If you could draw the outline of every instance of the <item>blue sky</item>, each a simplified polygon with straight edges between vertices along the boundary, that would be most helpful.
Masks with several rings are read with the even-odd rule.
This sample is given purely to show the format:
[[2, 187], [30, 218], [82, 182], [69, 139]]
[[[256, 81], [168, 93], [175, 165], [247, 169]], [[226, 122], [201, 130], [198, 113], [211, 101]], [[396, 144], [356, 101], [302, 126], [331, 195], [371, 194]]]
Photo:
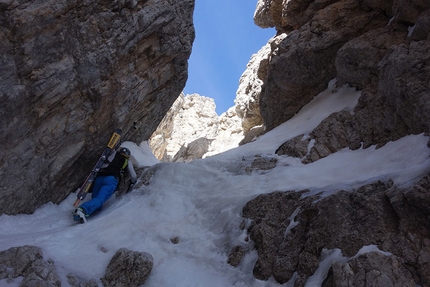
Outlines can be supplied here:
[[214, 98], [217, 107], [216, 111], [219, 115], [234, 105], [234, 101], [240, 77], [245, 70], [251, 56], [264, 46], [271, 37], [276, 33], [274, 29], [262, 29], [254, 24], [253, 17], [257, 0], [195, 0], [194, 23], [196, 35], [191, 56], [189, 60], [189, 69], [188, 80], [184, 90], [185, 94], [197, 93], [203, 96]]

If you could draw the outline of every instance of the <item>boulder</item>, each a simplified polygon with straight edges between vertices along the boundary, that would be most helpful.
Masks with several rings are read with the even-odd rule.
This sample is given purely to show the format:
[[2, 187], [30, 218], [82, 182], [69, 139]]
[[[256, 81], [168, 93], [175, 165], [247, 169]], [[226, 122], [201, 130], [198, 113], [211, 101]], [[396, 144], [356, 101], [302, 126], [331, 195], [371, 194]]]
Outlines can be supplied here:
[[144, 284], [146, 280], [149, 276], [153, 266], [153, 257], [148, 253], [144, 252], [132, 251], [121, 247], [112, 258], [107, 267], [105, 274], [101, 280], [105, 287], [136, 287]]

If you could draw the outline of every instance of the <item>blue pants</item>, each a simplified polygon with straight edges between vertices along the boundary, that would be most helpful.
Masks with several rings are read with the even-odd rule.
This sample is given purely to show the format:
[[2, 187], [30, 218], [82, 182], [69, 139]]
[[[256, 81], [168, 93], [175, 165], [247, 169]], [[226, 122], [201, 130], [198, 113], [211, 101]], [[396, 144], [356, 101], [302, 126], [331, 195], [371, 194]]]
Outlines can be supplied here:
[[99, 176], [95, 179], [92, 194], [92, 199], [82, 204], [83, 205], [79, 206], [85, 210], [87, 216], [91, 215], [94, 212], [102, 208], [103, 203], [107, 201], [112, 195], [115, 191], [117, 187], [118, 183], [118, 179], [113, 176]]

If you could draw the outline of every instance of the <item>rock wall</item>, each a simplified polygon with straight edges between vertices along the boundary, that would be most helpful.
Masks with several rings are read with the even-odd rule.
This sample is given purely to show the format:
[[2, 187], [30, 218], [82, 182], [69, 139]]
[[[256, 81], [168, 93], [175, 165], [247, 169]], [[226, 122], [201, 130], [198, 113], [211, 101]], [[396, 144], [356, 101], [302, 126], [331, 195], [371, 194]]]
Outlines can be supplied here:
[[[232, 250], [257, 250], [258, 258], [253, 271], [255, 277], [264, 281], [273, 276], [277, 282], [282, 284], [292, 280], [294, 286], [304, 286], [309, 277], [314, 274], [325, 257], [334, 256], [333, 264], [328, 264], [327, 274], [323, 286], [418, 286], [428, 286], [430, 282], [430, 225], [428, 219], [430, 214], [428, 190], [430, 190], [429, 176], [427, 174], [414, 186], [404, 191], [388, 183], [377, 182], [366, 185], [352, 192], [340, 191], [328, 196], [323, 193], [316, 195], [309, 195], [306, 190], [296, 191], [276, 192], [259, 196], [247, 203], [243, 209], [243, 217], [252, 220], [247, 228], [250, 240], [245, 240], [241, 246], [237, 246]], [[256, 245], [251, 247], [251, 242]]]
[[[405, 1], [353, 1], [347, 0], [305, 1], [259, 0], [254, 17], [255, 23], [261, 27], [275, 27], [278, 33], [253, 57], [243, 76], [236, 100], [238, 112], [248, 139], [255, 128], [264, 133], [287, 121], [319, 93], [326, 89], [330, 80], [336, 79], [335, 89], [346, 84], [361, 90], [361, 96], [354, 111], [334, 113], [321, 122], [310, 134], [296, 136], [279, 147], [275, 153], [300, 158], [304, 164], [316, 161], [344, 148], [355, 149], [381, 146], [410, 134], [430, 133], [430, 2], [417, 0]], [[383, 182], [371, 183], [351, 192], [339, 191], [329, 194], [310, 195], [305, 191], [275, 191], [271, 194], [261, 195], [247, 203], [243, 209], [244, 220], [240, 228], [246, 228], [248, 236], [240, 246], [232, 246], [228, 262], [237, 267], [248, 251], [257, 250], [258, 258], [253, 271], [255, 277], [262, 280], [273, 278], [279, 283], [302, 287], [320, 266], [322, 261], [333, 259], [325, 273], [318, 273], [325, 279], [322, 286], [429, 286], [430, 242], [429, 210], [426, 206], [429, 201], [430, 188], [428, 173], [414, 187], [404, 190]]]
[[138, 1], [17, 1], [7, 0], [0, 3], [0, 99], [2, 103], [0, 107], [0, 140], [2, 144], [0, 163], [0, 214], [32, 213], [39, 205], [51, 201], [57, 204], [76, 187], [89, 171], [106, 144], [114, 128], [122, 128], [125, 134], [134, 122], [138, 122], [140, 127], [129, 139], [139, 141], [148, 139], [182, 90], [187, 78], [187, 63], [194, 38], [193, 20], [194, 0], [168, 1], [142, 0]]
[[[264, 84], [254, 88], [248, 84], [249, 98], [258, 98], [261, 120], [255, 119], [254, 122], [262, 122], [268, 131], [289, 119], [326, 87], [331, 79], [337, 78], [339, 86], [346, 83], [374, 94], [377, 98], [382, 97], [407, 124], [410, 132], [416, 133], [428, 131], [429, 79], [428, 45], [429, 37], [429, 13], [430, 3], [426, 1], [346, 1], [274, 1], [259, 1], [254, 17], [255, 23], [261, 27], [275, 27], [278, 35], [269, 42], [271, 49], [266, 49], [266, 55], [262, 55], [253, 73], [263, 80]], [[411, 102], [418, 104], [412, 108]]]
[[[278, 149], [277, 153], [301, 157], [304, 163], [309, 163], [345, 147], [355, 149], [372, 145], [382, 146], [389, 141], [398, 139], [408, 134], [428, 133], [430, 129], [430, 35], [430, 3], [426, 1], [333, 1], [258, 1], [254, 17], [255, 23], [262, 27], [276, 27], [277, 35], [255, 55], [242, 77], [256, 79], [248, 83], [243, 80], [237, 94], [238, 114], [242, 119], [244, 131], [249, 134], [257, 126], [260, 132], [266, 132], [288, 120], [319, 93], [327, 88], [330, 79], [337, 79], [337, 86], [348, 84], [362, 91], [362, 97], [353, 114], [340, 112], [323, 121], [310, 135], [302, 135], [286, 143]], [[313, 146], [308, 146], [311, 141]]]
[[189, 162], [195, 159], [199, 159], [216, 154], [237, 146], [243, 138], [243, 132], [240, 119], [236, 114], [236, 109], [233, 107], [219, 117], [215, 110], [216, 108], [214, 99], [196, 94], [187, 95], [181, 94], [168, 112], [159, 126], [150, 139], [150, 146], [153, 152], [160, 161]]

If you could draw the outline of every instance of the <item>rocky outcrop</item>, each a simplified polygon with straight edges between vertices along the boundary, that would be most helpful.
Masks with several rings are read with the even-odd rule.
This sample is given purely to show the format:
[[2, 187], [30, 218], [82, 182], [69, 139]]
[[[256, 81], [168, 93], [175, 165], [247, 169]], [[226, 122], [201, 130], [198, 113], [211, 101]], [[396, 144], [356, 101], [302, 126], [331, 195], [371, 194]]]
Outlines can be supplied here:
[[269, 62], [268, 58], [271, 52], [271, 46], [270, 42], [278, 40], [278, 38], [274, 38], [274, 40], [270, 40], [262, 49], [252, 56], [246, 68], [239, 81], [239, 86], [236, 93], [235, 104], [235, 109], [238, 116], [242, 121], [243, 130], [245, 134], [252, 128], [263, 124], [263, 121], [261, 117], [259, 105], [261, 89], [266, 76]]
[[[385, 57], [378, 62], [380, 67], [380, 75], [377, 82], [378, 86], [376, 92], [372, 92], [371, 86], [375, 81], [367, 81], [369, 84], [363, 92], [358, 104], [353, 114], [342, 112], [331, 115], [312, 131], [307, 141], [313, 140], [315, 141], [308, 154], [298, 156], [306, 163], [315, 161], [348, 146], [352, 151], [361, 147], [366, 148], [372, 145], [379, 147], [390, 141], [396, 140], [406, 135], [430, 132], [430, 83], [423, 78], [430, 79], [430, 41], [413, 42], [408, 46], [403, 44], [391, 48]], [[291, 151], [294, 141], [288, 141], [280, 147], [277, 153], [295, 156]], [[352, 76], [348, 79], [358, 79], [361, 78]]]
[[187, 77], [187, 64], [194, 36], [192, 20], [194, 0], [183, 0], [172, 3], [156, 1], [68, 1], [59, 3], [55, 1], [13, 1], [8, 0], [0, 2], [0, 99], [2, 103], [0, 107], [0, 140], [3, 144], [0, 162], [0, 214], [31, 213], [40, 205], [49, 201], [57, 203], [72, 191], [90, 170], [92, 165], [108, 140], [113, 129], [120, 127], [126, 133], [135, 121], [140, 123], [140, 128], [128, 138], [139, 142], [149, 138], [184, 87]]
[[153, 259], [150, 253], [133, 251], [124, 248], [120, 248], [116, 253], [108, 264], [105, 274], [101, 280], [105, 287], [127, 287], [140, 286], [145, 283], [146, 280], [149, 276], [153, 266]]
[[[263, 124], [266, 132], [289, 119], [326, 87], [329, 80], [337, 77], [338, 85], [349, 84], [378, 96], [382, 95], [401, 121], [409, 121], [410, 132], [417, 133], [428, 131], [428, 106], [429, 84], [428, 61], [429, 13], [430, 4], [422, 1], [359, 1], [273, 1], [258, 1], [254, 22], [261, 27], [275, 27], [281, 39], [275, 42], [271, 39], [271, 49], [265, 49], [265, 56], [260, 56], [261, 65], [266, 74], [262, 78], [257, 69], [252, 73], [264, 83], [255, 87], [248, 85], [244, 93], [238, 91], [238, 98], [260, 99], [258, 108], [253, 104], [250, 114], [257, 114], [254, 110], [259, 109], [262, 119], [257, 125]], [[250, 121], [245, 117], [243, 121], [247, 130], [253, 127], [246, 124]], [[377, 121], [378, 114], [373, 114], [372, 120]], [[255, 59], [249, 65], [258, 66]], [[408, 30], [408, 25], [415, 25]]]
[[280, 146], [276, 153], [279, 155], [286, 155], [301, 158], [303, 163], [309, 163], [325, 157], [339, 150], [347, 147], [353, 150], [361, 148], [367, 148], [374, 145], [378, 148], [386, 144], [387, 142], [396, 140], [406, 135], [411, 133], [411, 131], [401, 118], [387, 102], [383, 97], [375, 95], [368, 91], [364, 91], [353, 114], [345, 111], [332, 114], [324, 120], [305, 138], [303, 134], [298, 136]]
[[[245, 93], [238, 94], [242, 100], [248, 94], [250, 101], [259, 98], [259, 108], [262, 122], [256, 122], [254, 128], [267, 132], [290, 118], [327, 86], [329, 80], [336, 78], [337, 86], [350, 85], [362, 91], [360, 101], [353, 113], [340, 112], [332, 115], [324, 121], [308, 135], [301, 135], [285, 143], [278, 149], [277, 154], [300, 157], [304, 163], [312, 162], [346, 147], [353, 149], [364, 148], [374, 145], [378, 147], [409, 134], [429, 133], [430, 129], [430, 81], [429, 39], [430, 3], [423, 1], [351, 1], [347, 0], [335, 1], [259, 1], [254, 17], [255, 23], [262, 27], [275, 27], [279, 35], [269, 41], [271, 49], [262, 49], [259, 57], [261, 65], [266, 68], [251, 72], [264, 83], [256, 87], [248, 85]], [[258, 60], [254, 59], [251, 64], [258, 67]], [[249, 130], [253, 129], [252, 124], [245, 127]], [[252, 136], [244, 135], [248, 142]], [[257, 109], [253, 104], [252, 111]], [[251, 122], [245, 118], [244, 122]]]
[[0, 279], [6, 279], [11, 281], [18, 277], [24, 277], [19, 286], [61, 286], [61, 281], [56, 269], [52, 260], [45, 261], [43, 258], [43, 254], [40, 248], [33, 246], [23, 246], [21, 247], [14, 247], [0, 252]]
[[[39, 247], [31, 246], [24, 246], [20, 247], [14, 247], [0, 252], [0, 279], [8, 279], [10, 284], [15, 279], [19, 277], [24, 277], [19, 286], [36, 286], [57, 287], [62, 286], [61, 281], [56, 269], [54, 262], [50, 259], [46, 262], [43, 258], [43, 252]], [[121, 248], [116, 253], [111, 259], [101, 280], [105, 287], [113, 286], [117, 287], [124, 286], [128, 287], [137, 286], [144, 284], [152, 269], [153, 265], [153, 259], [151, 255], [145, 252], [139, 252]], [[80, 279], [70, 272], [67, 276], [69, 285], [73, 287], [98, 287], [99, 285], [93, 277], [87, 281]]]
[[243, 130], [241, 124], [241, 119], [237, 116], [235, 107], [230, 108], [228, 111], [218, 116], [215, 110], [215, 101], [211, 98], [196, 94], [186, 95], [181, 94], [174, 104], [150, 139], [150, 146], [157, 158], [162, 161], [189, 162], [195, 159], [199, 159], [216, 154], [237, 146], [243, 138]]
[[369, 184], [350, 192], [344, 191], [325, 194], [324, 191], [317, 195], [308, 195], [306, 191], [298, 191], [276, 192], [259, 196], [247, 203], [243, 209], [243, 217], [253, 220], [247, 229], [251, 241], [244, 240], [242, 247], [233, 250], [252, 250], [252, 241], [258, 253], [258, 259], [254, 267], [254, 277], [265, 281], [272, 275], [279, 284], [294, 280], [294, 286], [304, 286], [305, 282], [319, 269], [321, 275], [326, 267], [323, 286], [349, 286], [354, 283], [359, 285], [365, 280], [377, 286], [426, 286], [430, 284], [430, 222], [430, 199], [428, 195], [430, 190], [430, 178], [428, 174], [416, 185], [406, 190], [380, 182]]
[[335, 59], [339, 49], [349, 41], [370, 30], [385, 26], [388, 21], [387, 17], [378, 11], [365, 11], [358, 7], [357, 1], [345, 1], [337, 2], [318, 12], [311, 20], [296, 30], [290, 32], [286, 38], [278, 45], [277, 50], [271, 57], [270, 65], [260, 97], [260, 108], [266, 129], [270, 130], [289, 119], [314, 98], [319, 93], [326, 89], [328, 81], [336, 77]]
[[168, 139], [172, 137], [173, 130], [175, 118], [181, 109], [184, 103], [185, 99], [184, 98], [185, 96], [182, 92], [179, 97], [175, 101], [162, 120], [150, 138], [150, 146], [153, 153], [159, 160], [163, 159], [167, 153], [168, 146], [169, 142]]

